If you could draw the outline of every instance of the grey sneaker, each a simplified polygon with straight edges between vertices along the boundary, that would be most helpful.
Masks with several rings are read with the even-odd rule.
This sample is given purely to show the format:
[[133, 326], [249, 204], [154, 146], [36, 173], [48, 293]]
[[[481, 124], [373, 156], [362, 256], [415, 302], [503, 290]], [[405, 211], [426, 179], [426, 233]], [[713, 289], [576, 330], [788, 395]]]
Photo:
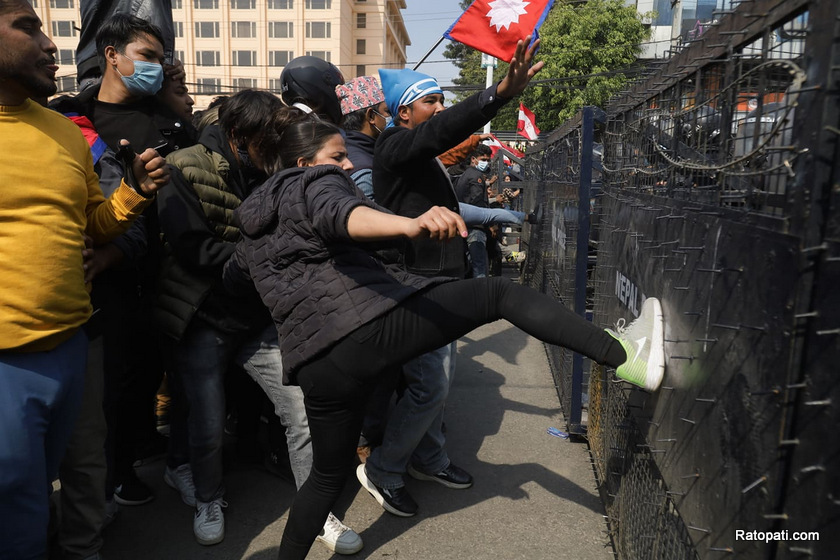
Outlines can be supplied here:
[[664, 321], [660, 301], [655, 298], [649, 298], [644, 301], [640, 315], [628, 326], [624, 327], [624, 320], [620, 319], [616, 326], [616, 331], [607, 329], [608, 333], [620, 343], [626, 352], [627, 360], [616, 368], [616, 374], [619, 378], [654, 392], [660, 385], [664, 375], [665, 366], [664, 345]]
[[330, 512], [327, 520], [316, 539], [321, 542], [329, 549], [337, 554], [347, 555], [354, 554], [362, 549], [363, 542], [360, 536], [354, 531], [345, 525], [336, 517]]
[[222, 498], [218, 498], [210, 502], [202, 502], [198, 501], [195, 514], [193, 526], [194, 534], [199, 544], [204, 545], [213, 545], [221, 542], [224, 538], [225, 527], [224, 526], [224, 516], [222, 508], [227, 507], [227, 503]]
[[164, 475], [164, 481], [171, 487], [179, 492], [184, 503], [192, 507], [196, 507], [195, 490], [191, 468], [188, 462], [174, 469], [167, 466]]

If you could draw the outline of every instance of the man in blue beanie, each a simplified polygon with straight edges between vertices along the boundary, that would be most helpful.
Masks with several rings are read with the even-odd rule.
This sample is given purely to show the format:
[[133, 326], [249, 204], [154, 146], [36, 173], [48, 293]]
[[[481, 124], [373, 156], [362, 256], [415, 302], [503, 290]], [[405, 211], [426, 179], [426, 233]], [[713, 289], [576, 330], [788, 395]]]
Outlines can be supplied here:
[[[543, 61], [530, 66], [539, 41], [527, 49], [529, 37], [519, 43], [506, 76], [501, 82], [444, 111], [442, 90], [433, 77], [410, 70], [379, 70], [380, 80], [393, 121], [377, 140], [373, 161], [373, 181], [375, 198], [379, 204], [402, 216], [417, 217], [434, 206], [442, 206], [459, 213], [459, 204], [448, 175], [436, 156], [459, 144], [493, 117], [504, 104], [523, 91], [531, 79], [543, 67]], [[473, 476], [451, 463], [444, 447], [445, 439], [442, 428], [444, 406], [454, 372], [455, 342], [404, 364], [404, 378], [407, 388], [389, 419], [383, 442], [357, 470], [359, 481], [388, 512], [403, 517], [415, 516], [418, 506], [406, 490], [403, 476], [407, 471], [413, 478], [437, 482], [449, 488], [470, 488]], [[446, 276], [464, 278], [468, 271], [465, 241], [459, 237], [443, 244], [432, 240], [412, 240], [394, 248], [391, 254], [407, 271], [425, 276]]]

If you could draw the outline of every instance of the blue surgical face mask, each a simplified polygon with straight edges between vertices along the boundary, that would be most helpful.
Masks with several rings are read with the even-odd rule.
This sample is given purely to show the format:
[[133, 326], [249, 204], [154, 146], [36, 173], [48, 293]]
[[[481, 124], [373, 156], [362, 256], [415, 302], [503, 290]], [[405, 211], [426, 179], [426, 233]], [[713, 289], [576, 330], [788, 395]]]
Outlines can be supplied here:
[[[373, 112], [377, 115], [383, 118], [385, 122], [385, 128], [388, 128], [392, 126], [393, 120], [392, 116], [390, 115], [387, 116], [383, 115], [374, 109], [373, 108]], [[381, 135], [382, 131], [378, 129], [374, 124], [374, 128], [377, 128], [377, 129]]]
[[485, 160], [481, 160], [477, 163], [476, 167], [479, 171], [484, 172], [488, 170], [490, 166], [490, 162]]
[[122, 75], [117, 67], [117, 72], [119, 73], [124, 84], [130, 93], [136, 96], [142, 97], [155, 95], [161, 88], [163, 81], [163, 68], [161, 64], [134, 60], [120, 54], [120, 55], [134, 63], [134, 72], [129, 76]]

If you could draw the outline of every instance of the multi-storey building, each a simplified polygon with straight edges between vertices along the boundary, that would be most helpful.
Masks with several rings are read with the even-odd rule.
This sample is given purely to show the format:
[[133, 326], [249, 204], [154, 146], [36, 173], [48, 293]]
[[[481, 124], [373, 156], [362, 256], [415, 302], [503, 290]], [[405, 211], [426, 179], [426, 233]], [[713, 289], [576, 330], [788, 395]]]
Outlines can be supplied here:
[[[214, 97], [253, 87], [279, 92], [279, 77], [283, 67], [291, 59], [301, 55], [316, 56], [336, 64], [348, 80], [355, 76], [375, 74], [379, 68], [403, 68], [406, 61], [406, 47], [410, 42], [401, 11], [406, 7], [405, 0], [172, 0], [176, 57], [184, 63], [189, 87], [196, 100], [196, 109], [204, 108]], [[59, 93], [76, 91], [75, 53], [80, 23], [79, 0], [30, 0], [43, 22], [45, 30], [53, 39], [59, 50]]]

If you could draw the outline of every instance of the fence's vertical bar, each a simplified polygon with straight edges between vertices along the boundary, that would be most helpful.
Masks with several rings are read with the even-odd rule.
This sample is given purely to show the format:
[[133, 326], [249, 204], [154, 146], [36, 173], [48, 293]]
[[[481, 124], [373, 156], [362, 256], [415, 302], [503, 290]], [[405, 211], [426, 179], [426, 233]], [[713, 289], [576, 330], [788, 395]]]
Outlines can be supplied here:
[[[578, 197], [578, 228], [576, 246], [574, 306], [575, 312], [585, 318], [586, 312], [587, 273], [590, 230], [590, 196], [592, 177], [594, 130], [594, 107], [588, 106], [583, 108], [581, 133], [580, 166], [580, 173]], [[574, 433], [580, 433], [584, 431], [582, 424], [583, 355], [575, 352], [573, 359], [571, 394], [571, 403], [568, 422], [570, 431]]]

